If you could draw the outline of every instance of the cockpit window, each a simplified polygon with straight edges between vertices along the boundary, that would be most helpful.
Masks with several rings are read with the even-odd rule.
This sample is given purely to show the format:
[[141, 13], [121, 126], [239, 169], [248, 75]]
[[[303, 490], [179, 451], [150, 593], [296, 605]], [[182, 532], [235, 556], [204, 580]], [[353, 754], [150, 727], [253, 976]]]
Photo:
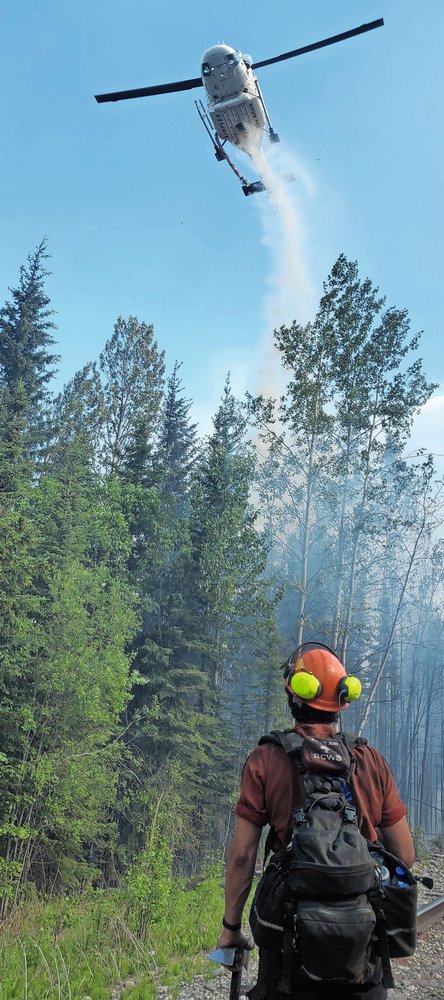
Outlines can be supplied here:
[[202, 65], [202, 75], [204, 76], [208, 76], [211, 74], [211, 70], [210, 66], [208, 62], [204, 62]]
[[238, 55], [234, 53], [230, 53], [226, 55], [226, 60], [229, 66], [233, 67], [238, 65], [240, 60]]

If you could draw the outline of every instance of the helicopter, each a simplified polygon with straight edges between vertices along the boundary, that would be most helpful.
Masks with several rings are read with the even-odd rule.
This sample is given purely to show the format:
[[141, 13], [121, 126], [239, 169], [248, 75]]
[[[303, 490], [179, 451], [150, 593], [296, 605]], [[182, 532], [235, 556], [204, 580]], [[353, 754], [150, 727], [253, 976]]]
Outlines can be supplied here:
[[[195, 101], [196, 109], [212, 143], [216, 159], [227, 162], [237, 177], [246, 196], [267, 190], [266, 185], [262, 179], [250, 182], [236, 167], [225, 149], [227, 142], [254, 158], [261, 148], [265, 133], [271, 143], [280, 142], [279, 136], [274, 130], [254, 70], [314, 51], [383, 26], [384, 20], [380, 18], [344, 32], [271, 58], [254, 63], [251, 57], [226, 44], [215, 45], [205, 51], [202, 58], [200, 77], [176, 82], [96, 95], [95, 99], [99, 103], [111, 102], [189, 90], [203, 86], [206, 92], [207, 108], [200, 99]], [[290, 174], [286, 179], [294, 179]]]

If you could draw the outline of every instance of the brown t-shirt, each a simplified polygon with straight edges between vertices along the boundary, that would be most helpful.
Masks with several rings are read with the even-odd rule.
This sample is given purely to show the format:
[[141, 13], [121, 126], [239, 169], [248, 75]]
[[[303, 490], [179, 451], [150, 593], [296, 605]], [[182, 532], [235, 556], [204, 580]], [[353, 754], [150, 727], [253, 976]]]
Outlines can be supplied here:
[[[291, 760], [282, 748], [274, 744], [264, 744], [255, 748], [250, 754], [243, 769], [239, 799], [235, 811], [237, 815], [260, 827], [269, 824], [279, 839], [272, 844], [274, 849], [288, 844], [291, 840], [293, 811], [296, 805], [302, 805], [300, 779]], [[378, 838], [376, 828], [384, 829], [395, 824], [406, 814], [406, 809], [399, 796], [391, 769], [382, 755], [373, 747], [363, 744], [355, 747], [352, 752], [356, 762], [350, 782], [352, 798], [357, 810], [359, 828], [366, 839], [374, 843]], [[320, 739], [337, 735], [334, 727], [324, 724], [295, 726], [298, 733]]]

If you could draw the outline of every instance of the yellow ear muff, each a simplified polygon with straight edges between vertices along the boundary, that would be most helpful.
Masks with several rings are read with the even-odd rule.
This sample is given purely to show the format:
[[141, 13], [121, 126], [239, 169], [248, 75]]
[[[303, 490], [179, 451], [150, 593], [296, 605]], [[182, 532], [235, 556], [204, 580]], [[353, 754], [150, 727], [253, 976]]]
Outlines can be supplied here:
[[347, 702], [349, 703], [356, 700], [360, 697], [362, 689], [362, 685], [359, 679], [352, 675], [348, 675], [341, 680], [339, 690], [339, 699], [343, 698]]
[[304, 700], [312, 700], [321, 695], [322, 691], [322, 685], [318, 679], [311, 673], [304, 670], [300, 670], [293, 674], [289, 682], [289, 686], [294, 694]]

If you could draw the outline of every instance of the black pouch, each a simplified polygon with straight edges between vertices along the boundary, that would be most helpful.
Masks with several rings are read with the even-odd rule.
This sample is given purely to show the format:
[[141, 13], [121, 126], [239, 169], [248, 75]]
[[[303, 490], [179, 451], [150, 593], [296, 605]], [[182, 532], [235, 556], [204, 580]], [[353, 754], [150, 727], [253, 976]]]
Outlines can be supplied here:
[[[390, 884], [383, 886], [383, 894], [381, 903], [385, 918], [387, 938], [390, 957], [395, 958], [411, 956], [415, 951], [417, 939], [417, 883], [414, 875], [401, 860], [390, 853], [379, 844], [372, 844], [371, 848], [380, 854], [390, 874]], [[402, 867], [403, 873], [399, 880], [408, 887], [401, 888], [392, 883], [396, 876], [396, 867]]]
[[417, 939], [416, 919], [417, 915], [417, 885], [413, 884], [404, 889], [393, 886], [384, 887], [384, 896], [382, 900], [382, 907], [385, 915], [389, 952], [392, 958], [406, 957], [412, 955], [415, 951]]
[[287, 882], [292, 858], [290, 849], [282, 849], [274, 854], [268, 863], [255, 891], [250, 911], [249, 920], [254, 941], [259, 947], [267, 949], [281, 949], [283, 940], [284, 920], [284, 904]]
[[369, 973], [372, 952], [373, 936], [376, 920], [374, 911], [365, 894], [342, 900], [299, 900], [297, 905], [296, 922], [296, 947], [303, 973], [312, 979], [353, 983], [365, 982]]

